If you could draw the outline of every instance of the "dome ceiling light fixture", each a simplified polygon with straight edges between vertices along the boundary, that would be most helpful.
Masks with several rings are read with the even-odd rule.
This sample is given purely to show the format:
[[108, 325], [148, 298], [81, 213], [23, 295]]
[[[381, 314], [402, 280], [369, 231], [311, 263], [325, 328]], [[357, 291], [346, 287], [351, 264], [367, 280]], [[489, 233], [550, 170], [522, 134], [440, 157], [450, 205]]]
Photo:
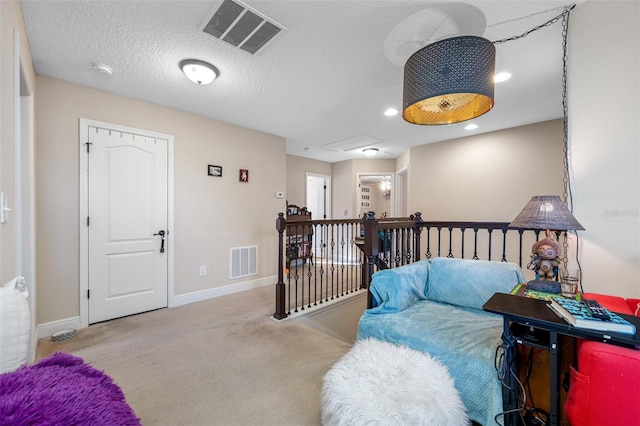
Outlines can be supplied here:
[[108, 75], [112, 75], [113, 73], [113, 69], [109, 65], [102, 63], [101, 63], [96, 62], [92, 63], [93, 68], [101, 74]]
[[179, 64], [180, 68], [191, 81], [199, 85], [203, 85], [210, 84], [219, 74], [218, 70], [212, 65], [204, 61], [193, 59], [184, 59]]
[[376, 148], [366, 148], [362, 150], [364, 154], [369, 157], [375, 156], [378, 152], [379, 150]]
[[426, 46], [414, 53], [407, 61], [404, 68], [403, 107], [403, 118], [409, 123], [425, 125], [439, 125], [457, 123], [475, 118], [491, 110], [494, 104], [495, 47], [491, 41], [478, 36], [459, 36], [441, 40]]

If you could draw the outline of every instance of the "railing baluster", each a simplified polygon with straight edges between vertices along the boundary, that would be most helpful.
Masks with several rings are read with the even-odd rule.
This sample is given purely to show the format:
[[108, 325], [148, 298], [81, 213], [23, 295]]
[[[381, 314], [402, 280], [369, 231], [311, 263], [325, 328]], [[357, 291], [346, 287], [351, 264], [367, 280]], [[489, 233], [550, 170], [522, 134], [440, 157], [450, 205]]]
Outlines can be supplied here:
[[502, 257], [501, 261], [503, 262], [507, 262], [506, 251], [506, 243], [507, 229], [502, 229], [503, 235], [503, 242], [502, 253]]
[[489, 252], [488, 259], [491, 260], [491, 234], [493, 233], [493, 229], [491, 228], [487, 229], [487, 230], [489, 233]]
[[[279, 214], [275, 224], [278, 235], [278, 281], [276, 285], [276, 308], [273, 317], [281, 320], [295, 313], [302, 312], [368, 287], [372, 276], [376, 269], [398, 267], [420, 260], [423, 229], [426, 229], [426, 259], [432, 259], [431, 228], [437, 229], [437, 257], [443, 254], [442, 228], [449, 230], [447, 256], [465, 258], [467, 250], [466, 228], [473, 229], [473, 259], [478, 260], [485, 249], [480, 250], [479, 229], [487, 230], [486, 260], [492, 260], [493, 230], [502, 231], [502, 242], [501, 261], [506, 262], [510, 256], [515, 257], [515, 251], [508, 248], [508, 223], [496, 222], [445, 222], [423, 221], [419, 211], [409, 218], [393, 218], [375, 219], [375, 213], [371, 212], [363, 219], [343, 220], [306, 220], [287, 223], [283, 214]], [[518, 232], [517, 244], [519, 264], [523, 264], [524, 229], [514, 228], [513, 232]], [[452, 234], [460, 231], [460, 248], [454, 247], [458, 237]], [[540, 230], [535, 230], [535, 237], [537, 242]], [[368, 304], [372, 295], [368, 294]]]
[[465, 245], [464, 236], [465, 228], [463, 227], [464, 228], [460, 228], [461, 236], [461, 253], [460, 258], [464, 259], [464, 255]]

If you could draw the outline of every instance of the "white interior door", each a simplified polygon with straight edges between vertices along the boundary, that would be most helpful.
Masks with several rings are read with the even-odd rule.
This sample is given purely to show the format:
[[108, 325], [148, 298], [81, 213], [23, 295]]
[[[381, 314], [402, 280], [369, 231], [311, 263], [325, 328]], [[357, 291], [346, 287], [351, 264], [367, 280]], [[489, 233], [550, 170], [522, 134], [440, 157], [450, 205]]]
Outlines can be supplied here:
[[[312, 214], [312, 219], [317, 220], [330, 219], [330, 187], [331, 177], [327, 175], [320, 175], [307, 173], [306, 196], [306, 206]], [[323, 241], [321, 235], [315, 235], [313, 239], [312, 251], [316, 257], [325, 257], [324, 249], [327, 243]]]
[[330, 219], [330, 176], [322, 175], [318, 175], [307, 173], [306, 198], [306, 206], [312, 214], [312, 219], [317, 220], [326, 219]]
[[168, 143], [166, 139], [89, 126], [88, 131], [89, 148], [87, 155], [88, 181], [87, 185], [88, 209], [88, 314], [89, 324], [168, 306], [168, 260], [166, 252], [168, 233]]

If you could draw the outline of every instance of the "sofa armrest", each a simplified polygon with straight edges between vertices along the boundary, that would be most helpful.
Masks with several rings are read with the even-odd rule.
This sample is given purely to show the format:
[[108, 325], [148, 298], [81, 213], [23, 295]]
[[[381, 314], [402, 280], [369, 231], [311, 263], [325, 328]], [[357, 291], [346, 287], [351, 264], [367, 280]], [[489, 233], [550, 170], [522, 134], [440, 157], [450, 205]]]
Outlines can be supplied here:
[[419, 301], [426, 299], [425, 292], [425, 288], [428, 278], [431, 266], [429, 260], [423, 260], [396, 268], [378, 271], [374, 274], [370, 287], [370, 291], [372, 295], [373, 305], [372, 309], [367, 310], [370, 313], [388, 313], [399, 312], [405, 309]]

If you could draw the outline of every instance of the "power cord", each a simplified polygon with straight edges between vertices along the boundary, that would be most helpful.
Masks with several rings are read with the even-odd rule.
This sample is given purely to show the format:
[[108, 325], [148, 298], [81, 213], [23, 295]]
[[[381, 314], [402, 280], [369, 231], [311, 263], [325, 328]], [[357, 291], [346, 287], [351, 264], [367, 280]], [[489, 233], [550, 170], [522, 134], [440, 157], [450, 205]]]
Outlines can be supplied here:
[[[498, 425], [502, 426], [499, 420], [500, 417], [504, 418], [506, 416], [513, 413], [518, 413], [522, 422], [525, 422], [522, 413], [526, 404], [526, 394], [524, 386], [520, 380], [516, 371], [512, 368], [514, 364], [516, 349], [515, 342], [511, 335], [508, 339], [503, 335], [502, 337], [503, 343], [496, 348], [495, 357], [495, 366], [498, 378], [504, 388], [510, 392], [514, 400], [518, 401], [517, 407], [509, 410], [504, 411], [495, 415], [494, 420]], [[512, 377], [519, 387], [514, 389], [509, 385], [508, 377]]]

